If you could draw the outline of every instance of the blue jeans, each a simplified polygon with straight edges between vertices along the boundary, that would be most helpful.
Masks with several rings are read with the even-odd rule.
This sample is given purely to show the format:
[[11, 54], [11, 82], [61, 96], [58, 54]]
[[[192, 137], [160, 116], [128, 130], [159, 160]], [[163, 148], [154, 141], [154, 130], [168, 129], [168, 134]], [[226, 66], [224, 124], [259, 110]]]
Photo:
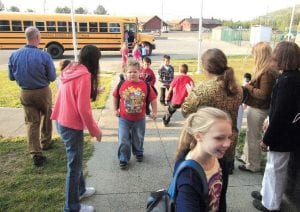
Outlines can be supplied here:
[[131, 148], [132, 150], [133, 155], [143, 155], [143, 147], [145, 131], [145, 118], [135, 121], [130, 121], [125, 119], [121, 117], [119, 117], [118, 139], [119, 144], [118, 153], [118, 157], [120, 161], [128, 162], [130, 160], [131, 154]]
[[66, 148], [67, 160], [67, 165], [66, 186], [65, 190], [66, 196], [64, 210], [65, 212], [74, 211], [79, 211], [80, 209], [79, 197], [85, 192], [85, 182], [83, 176], [82, 168], [83, 152], [83, 130], [77, 130], [65, 127], [57, 123], [58, 129]]

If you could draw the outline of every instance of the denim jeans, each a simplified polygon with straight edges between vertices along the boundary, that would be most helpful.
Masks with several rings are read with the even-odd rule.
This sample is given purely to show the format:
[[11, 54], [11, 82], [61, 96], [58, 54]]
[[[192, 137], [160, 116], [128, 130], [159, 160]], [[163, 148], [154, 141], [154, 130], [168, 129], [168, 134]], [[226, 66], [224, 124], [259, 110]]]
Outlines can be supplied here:
[[125, 119], [119, 116], [118, 142], [119, 140], [118, 157], [120, 161], [128, 162], [130, 160], [131, 154], [131, 148], [132, 150], [133, 155], [143, 155], [143, 147], [145, 131], [145, 118], [135, 121], [130, 121]]
[[75, 211], [79, 211], [80, 209], [79, 197], [85, 192], [85, 182], [83, 176], [82, 168], [83, 152], [83, 130], [77, 130], [65, 127], [57, 123], [58, 129], [66, 148], [67, 160], [67, 169], [65, 194], [66, 196], [65, 201], [64, 212]]

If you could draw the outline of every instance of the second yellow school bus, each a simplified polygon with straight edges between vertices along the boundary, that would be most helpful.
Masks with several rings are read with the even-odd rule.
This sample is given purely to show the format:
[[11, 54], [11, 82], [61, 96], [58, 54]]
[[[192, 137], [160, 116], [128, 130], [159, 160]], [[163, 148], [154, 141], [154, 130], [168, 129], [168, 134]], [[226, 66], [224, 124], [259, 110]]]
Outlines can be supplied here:
[[[61, 58], [65, 50], [73, 50], [72, 31], [71, 14], [38, 14], [28, 13], [0, 12], [0, 49], [17, 49], [22, 47], [26, 42], [24, 32], [27, 27], [34, 26], [38, 28], [41, 33], [41, 41], [39, 48], [44, 49], [55, 59]], [[137, 31], [138, 22], [136, 17], [122, 17], [106, 15], [83, 15], [75, 14], [75, 24], [77, 43], [79, 49], [88, 44], [92, 44], [96, 46], [102, 51], [109, 51], [120, 50], [122, 42], [127, 42], [130, 49], [135, 42], [143, 44], [149, 48], [149, 56], [154, 48], [155, 50], [155, 40], [153, 36], [140, 33]]]

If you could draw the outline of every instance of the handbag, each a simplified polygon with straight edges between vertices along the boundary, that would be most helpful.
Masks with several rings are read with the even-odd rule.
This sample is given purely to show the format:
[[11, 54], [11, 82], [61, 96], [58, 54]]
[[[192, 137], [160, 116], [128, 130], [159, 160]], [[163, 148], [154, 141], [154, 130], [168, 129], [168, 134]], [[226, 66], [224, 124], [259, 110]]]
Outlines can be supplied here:
[[147, 204], [146, 211], [149, 212], [175, 212], [175, 200], [177, 193], [176, 185], [177, 181], [177, 179], [182, 170], [186, 168], [192, 168], [197, 173], [201, 180], [204, 194], [208, 194], [208, 187], [206, 177], [204, 172], [202, 168], [196, 161], [192, 160], [186, 160], [182, 162], [181, 162], [178, 168], [177, 169], [168, 189], [169, 190], [161, 189], [150, 193], [147, 199]]

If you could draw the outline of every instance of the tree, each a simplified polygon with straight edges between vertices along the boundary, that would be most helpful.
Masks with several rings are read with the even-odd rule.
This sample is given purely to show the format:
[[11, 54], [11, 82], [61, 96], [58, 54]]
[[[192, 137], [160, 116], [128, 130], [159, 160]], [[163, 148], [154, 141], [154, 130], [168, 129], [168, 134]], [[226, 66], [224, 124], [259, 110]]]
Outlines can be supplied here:
[[66, 7], [57, 7], [55, 10], [56, 13], [71, 13], [71, 9], [69, 7], [65, 6]]
[[95, 9], [97, 10], [94, 10], [94, 14], [103, 15], [104, 15], [108, 14], [106, 10], [102, 5], [97, 5], [99, 6]]
[[1, 0], [0, 1], [0, 11], [3, 11], [5, 9], [4, 5]]
[[19, 8], [15, 6], [11, 6], [9, 9], [10, 12], [20, 12], [20, 9]]
[[30, 12], [36, 12], [32, 9], [28, 9], [25, 11]]
[[80, 7], [76, 9], [75, 12], [77, 14], [87, 14], [88, 13], [87, 9], [83, 8], [84, 7]]

